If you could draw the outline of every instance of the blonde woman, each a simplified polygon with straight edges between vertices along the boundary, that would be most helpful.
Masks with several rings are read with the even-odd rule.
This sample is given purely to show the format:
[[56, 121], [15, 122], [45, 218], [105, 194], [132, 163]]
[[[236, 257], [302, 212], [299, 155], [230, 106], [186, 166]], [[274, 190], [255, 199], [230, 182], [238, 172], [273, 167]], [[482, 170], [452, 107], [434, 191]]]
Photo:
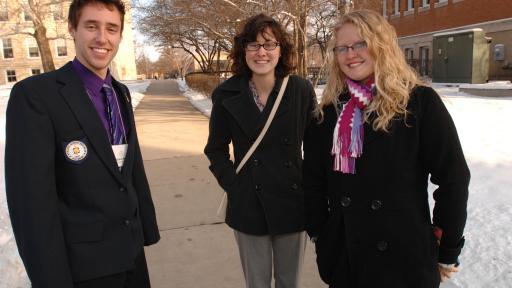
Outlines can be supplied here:
[[[304, 142], [304, 156], [303, 177], [306, 202], [306, 230], [316, 245], [317, 261], [322, 279], [332, 287], [438, 287], [440, 282], [450, 277], [457, 271], [458, 257], [464, 244], [463, 230], [466, 222], [466, 209], [470, 176], [453, 121], [440, 98], [433, 89], [425, 86], [407, 64], [397, 43], [395, 30], [382, 16], [373, 11], [361, 10], [344, 15], [335, 29], [330, 51], [330, 74], [322, 100], [317, 111], [318, 122], [307, 130]], [[428, 177], [438, 187], [434, 192], [435, 205], [431, 219], [427, 188]]]

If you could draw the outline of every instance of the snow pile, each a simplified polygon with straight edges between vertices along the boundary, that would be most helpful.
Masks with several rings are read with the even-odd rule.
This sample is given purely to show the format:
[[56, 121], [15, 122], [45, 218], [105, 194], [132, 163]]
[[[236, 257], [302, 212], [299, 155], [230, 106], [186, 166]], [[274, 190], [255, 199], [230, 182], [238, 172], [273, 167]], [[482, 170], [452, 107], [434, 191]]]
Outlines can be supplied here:
[[179, 89], [182, 93], [193, 105], [195, 107], [206, 116], [210, 117], [211, 112], [212, 104], [211, 98], [205, 96], [189, 88], [184, 80], [178, 79], [180, 80], [177, 80], [179, 88]]

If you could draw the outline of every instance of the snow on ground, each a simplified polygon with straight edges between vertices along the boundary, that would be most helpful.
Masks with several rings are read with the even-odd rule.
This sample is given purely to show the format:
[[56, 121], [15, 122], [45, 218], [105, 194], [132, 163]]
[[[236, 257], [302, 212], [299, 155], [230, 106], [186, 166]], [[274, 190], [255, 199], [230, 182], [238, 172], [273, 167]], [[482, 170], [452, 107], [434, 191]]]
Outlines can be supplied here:
[[[512, 134], [509, 126], [512, 122], [512, 97], [481, 97], [459, 92], [458, 88], [452, 85], [432, 84], [433, 88], [440, 94], [456, 125], [461, 143], [472, 175], [470, 186], [470, 196], [468, 204], [468, 218], [465, 233], [466, 243], [460, 258], [461, 263], [460, 270], [454, 279], [442, 284], [442, 288], [464, 287], [469, 288], [508, 288], [512, 287], [512, 193], [509, 189], [512, 185]], [[211, 110], [211, 100], [200, 94], [190, 89], [182, 82], [180, 88], [191, 102], [198, 109], [207, 116]], [[505, 86], [510, 87], [510, 83], [492, 83], [478, 85], [486, 88], [501, 89]], [[320, 86], [315, 89], [316, 93], [320, 97], [324, 87]], [[428, 187], [431, 194], [435, 187]], [[431, 207], [433, 202], [431, 195]]]
[[[512, 136], [509, 126], [512, 121], [512, 96], [495, 98], [473, 96], [459, 91], [457, 87], [451, 87], [446, 85], [434, 84], [433, 86], [443, 99], [457, 127], [462, 146], [472, 174], [468, 207], [468, 219], [465, 232], [466, 245], [460, 258], [461, 270], [454, 279], [440, 286], [444, 288], [462, 287], [469, 288], [508, 288], [512, 287], [512, 215], [512, 192], [507, 190], [512, 186]], [[29, 287], [25, 272], [18, 255], [12, 234], [5, 201], [4, 182], [0, 180], [0, 276], [0, 287]], [[188, 88], [185, 82], [178, 80], [179, 88], [195, 107], [208, 116], [211, 111], [211, 99]], [[0, 87], [0, 161], [3, 161], [5, 131], [5, 108], [10, 88]], [[149, 82], [133, 82], [128, 84], [134, 98], [141, 97]], [[486, 86], [494, 88], [503, 84], [486, 84]], [[315, 91], [320, 95], [324, 87], [318, 87]], [[0, 165], [0, 174], [3, 174], [3, 165]], [[435, 187], [430, 187], [431, 192]]]
[[[31, 287], [21, 260], [19, 257], [8, 214], [5, 194], [4, 167], [5, 123], [5, 111], [10, 92], [12, 85], [8, 86], [0, 86], [0, 175], [0, 266], [0, 288], [20, 288]], [[148, 80], [143, 81], [123, 81], [129, 88], [132, 99], [132, 105], [134, 110], [144, 96], [144, 93], [151, 82]]]

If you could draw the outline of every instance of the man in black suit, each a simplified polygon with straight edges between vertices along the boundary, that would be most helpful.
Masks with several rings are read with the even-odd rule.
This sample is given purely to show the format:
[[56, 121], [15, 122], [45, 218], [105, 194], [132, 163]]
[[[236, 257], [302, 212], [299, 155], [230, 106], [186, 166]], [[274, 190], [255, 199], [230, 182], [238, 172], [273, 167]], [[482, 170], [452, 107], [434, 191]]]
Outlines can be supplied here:
[[125, 10], [121, 0], [73, 0], [69, 13], [69, 31], [75, 41], [76, 58], [58, 70], [29, 78], [13, 86], [7, 110], [5, 168], [8, 206], [19, 252], [33, 286], [57, 288], [78, 287], [150, 287], [143, 246], [156, 243], [160, 238], [153, 205], [138, 142], [129, 92], [126, 86], [112, 78], [108, 66], [117, 52], [121, 38]]

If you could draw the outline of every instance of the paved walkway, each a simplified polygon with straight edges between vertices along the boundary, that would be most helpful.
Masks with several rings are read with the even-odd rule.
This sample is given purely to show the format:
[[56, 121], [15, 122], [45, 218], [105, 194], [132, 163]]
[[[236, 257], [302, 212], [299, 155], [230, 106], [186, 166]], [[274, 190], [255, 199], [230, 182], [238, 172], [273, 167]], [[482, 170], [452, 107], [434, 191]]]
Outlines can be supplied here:
[[[208, 133], [208, 118], [199, 113], [179, 92], [177, 83], [172, 80], [155, 80], [149, 87], [143, 100], [139, 105], [135, 113], [138, 133], [146, 170], [151, 187], [162, 239], [158, 244], [145, 248], [153, 288], [243, 288], [243, 273], [239, 264], [239, 258], [233, 232], [214, 215], [222, 192], [208, 169], [208, 161], [203, 152]], [[315, 265], [312, 245], [308, 244], [305, 264], [303, 270], [302, 288], [316, 288], [327, 287], [320, 281]]]

